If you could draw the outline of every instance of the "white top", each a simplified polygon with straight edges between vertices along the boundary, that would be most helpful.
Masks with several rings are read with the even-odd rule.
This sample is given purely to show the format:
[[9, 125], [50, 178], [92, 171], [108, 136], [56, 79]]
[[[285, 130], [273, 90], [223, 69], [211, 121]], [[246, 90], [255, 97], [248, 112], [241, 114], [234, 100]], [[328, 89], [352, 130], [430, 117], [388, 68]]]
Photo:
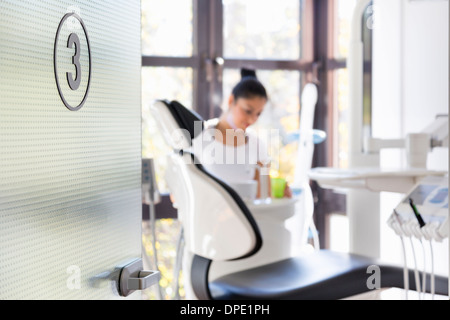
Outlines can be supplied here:
[[215, 126], [206, 127], [204, 131], [192, 141], [192, 151], [207, 171], [228, 183], [242, 182], [254, 179], [256, 169], [258, 162], [264, 163], [268, 163], [269, 159], [267, 149], [264, 143], [254, 135], [246, 133], [246, 143], [236, 147], [224, 144], [220, 141], [216, 141], [215, 136], [216, 131]]
[[308, 175], [310, 179], [317, 181], [321, 187], [326, 188], [357, 189], [367, 189], [376, 192], [385, 192], [408, 193], [415, 184], [426, 176], [445, 176], [449, 172], [423, 169], [417, 168], [404, 168], [392, 169], [372, 167], [361, 167], [350, 169], [344, 169], [328, 167], [317, 167], [310, 170]]

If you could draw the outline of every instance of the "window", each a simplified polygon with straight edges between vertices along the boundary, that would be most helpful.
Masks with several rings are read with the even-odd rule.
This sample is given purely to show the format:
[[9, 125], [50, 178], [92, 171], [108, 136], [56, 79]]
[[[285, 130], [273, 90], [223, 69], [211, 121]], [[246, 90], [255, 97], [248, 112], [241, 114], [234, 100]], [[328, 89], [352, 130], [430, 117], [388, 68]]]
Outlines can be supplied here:
[[301, 32], [300, 23], [300, 1], [296, 0], [281, 0], [277, 1], [265, 0], [223, 0], [224, 20], [224, 57], [243, 59], [261, 59], [295, 60], [300, 58], [300, 44], [299, 40]]
[[[335, 65], [338, 67], [333, 70], [333, 85], [334, 89], [333, 110], [335, 110], [334, 117], [334, 130], [333, 134], [335, 138], [332, 162], [333, 167], [348, 168], [349, 132], [348, 124], [349, 120], [349, 86], [348, 72], [345, 66], [345, 62], [348, 57], [349, 44], [351, 37], [351, 30], [352, 14], [357, 2], [356, 0], [336, 0], [334, 10], [334, 21], [335, 39], [333, 42], [332, 54], [335, 61], [340, 62]], [[369, 133], [371, 130], [371, 86], [372, 38], [371, 19], [372, 13], [372, 6], [370, 3], [361, 19], [367, 22], [363, 26], [362, 34], [364, 45], [364, 103], [363, 101], [364, 117], [362, 120], [365, 128]]]
[[156, 179], [161, 192], [168, 192], [167, 186], [164, 180], [165, 165], [166, 161], [164, 155], [171, 151], [158, 131], [155, 121], [151, 115], [149, 109], [150, 104], [156, 99], [166, 99], [179, 101], [189, 108], [193, 107], [193, 81], [194, 77], [193, 58], [193, 1], [181, 0], [169, 0], [165, 1], [155, 0], [143, 0], [141, 6], [141, 29], [143, 62], [142, 75], [142, 157], [153, 158], [155, 162], [155, 171], [158, 172]]
[[187, 107], [191, 107], [192, 95], [192, 86], [193, 72], [191, 68], [155, 67], [143, 67], [141, 80], [142, 82], [142, 155], [146, 158], [154, 158], [155, 170], [158, 174], [156, 178], [160, 192], [167, 192], [168, 188], [164, 180], [165, 165], [166, 163], [164, 155], [172, 151], [168, 146], [158, 130], [155, 120], [151, 115], [149, 109], [150, 103], [156, 99], [163, 99], [170, 97], [172, 100], [183, 101]]
[[[334, 36], [329, 42], [331, 46], [327, 49], [331, 52], [328, 66], [328, 70], [331, 81], [329, 90], [331, 98], [329, 107], [332, 111], [332, 140], [330, 156], [328, 165], [341, 168], [349, 168], [349, 126], [350, 108], [349, 75], [346, 65], [346, 61], [349, 55], [349, 45], [351, 38], [353, 13], [357, 3], [357, 0], [333, 0], [328, 9], [330, 13], [330, 22]], [[364, 130], [370, 134], [371, 128], [372, 108], [371, 104], [372, 98], [372, 27], [372, 5], [370, 2], [360, 20], [364, 21], [361, 32], [364, 46], [363, 107], [363, 118], [359, 120], [364, 124]], [[338, 206], [321, 216], [325, 222], [320, 227], [325, 234], [320, 240], [326, 242], [324, 246], [333, 250], [348, 250], [348, 237], [343, 236], [348, 232], [348, 220], [345, 216], [345, 204]], [[334, 201], [339, 204], [338, 196], [334, 196]], [[339, 237], [340, 241], [333, 243]]]
[[[193, 20], [194, 1], [182, 0], [143, 0], [141, 4], [142, 63], [142, 156], [154, 159], [157, 183], [161, 193], [165, 194], [168, 190], [164, 177], [166, 166], [166, 156], [171, 150], [158, 130], [155, 121], [150, 112], [149, 107], [152, 102], [157, 99], [167, 99], [179, 101], [189, 108], [194, 106], [193, 89], [196, 72], [196, 63], [193, 42], [195, 24]], [[180, 230], [180, 224], [177, 220], [165, 219], [158, 219], [155, 225], [156, 231], [156, 246], [158, 250], [159, 270], [161, 271], [160, 290], [155, 286], [145, 291], [143, 295], [151, 299], [170, 299], [175, 296], [174, 287], [175, 282], [173, 272], [175, 261], [176, 243]], [[148, 257], [153, 258], [152, 234], [148, 221], [143, 221], [143, 247]], [[183, 298], [183, 287], [181, 281], [179, 293]]]
[[143, 0], [141, 4], [142, 18], [141, 22], [142, 36], [142, 54], [146, 56], [192, 57], [193, 49], [193, 43], [192, 39], [193, 33], [193, 2], [185, 0]]
[[[298, 0], [281, 0], [276, 2], [265, 0], [172, 0], [168, 1], [144, 0], [142, 4], [142, 49], [143, 61], [142, 84], [143, 128], [143, 156], [155, 158], [158, 175], [157, 179], [160, 190], [167, 191], [163, 176], [165, 162], [161, 156], [168, 152], [148, 110], [149, 104], [156, 99], [177, 100], [187, 107], [195, 110], [205, 118], [218, 117], [228, 107], [223, 103], [231, 92], [232, 87], [239, 81], [239, 68], [246, 67], [256, 69], [261, 81], [266, 86], [270, 97], [263, 120], [267, 128], [269, 123], [275, 129], [281, 129], [281, 137], [297, 130], [299, 125], [300, 93], [312, 64], [312, 37], [306, 34], [311, 31], [310, 20], [305, 18], [305, 6], [312, 1]], [[296, 148], [295, 142], [285, 146], [282, 140], [281, 149], [275, 150], [273, 167], [277, 173], [292, 179], [295, 162]], [[279, 159], [291, 159], [288, 161], [279, 161]]]
[[[233, 87], [240, 79], [240, 69], [244, 67], [256, 69], [258, 76], [267, 89], [270, 100], [259, 122], [261, 126], [279, 128], [284, 135], [299, 129], [300, 93], [311, 71], [312, 61], [312, 0], [282, 0], [276, 1], [260, 0], [142, 0], [142, 13], [142, 154], [155, 160], [158, 186], [161, 192], [168, 192], [164, 179], [165, 157], [171, 151], [158, 131], [149, 110], [149, 105], [156, 99], [176, 100], [187, 107], [195, 110], [206, 119], [219, 116], [228, 107], [224, 104]], [[161, 282], [163, 299], [172, 298], [173, 278], [171, 267], [174, 263], [175, 245], [179, 227], [177, 222], [164, 219], [157, 222], [158, 244], [166, 254], [158, 259], [164, 267]], [[273, 152], [273, 167], [277, 174], [292, 178], [296, 154], [296, 143], [290, 143]], [[152, 257], [151, 235], [144, 231], [144, 246], [148, 255]], [[152, 288], [148, 295], [152, 298], [158, 296]]]
[[[348, 125], [349, 117], [348, 111], [349, 102], [348, 73], [346, 68], [340, 68], [334, 72], [334, 84], [336, 93], [334, 103], [336, 112], [335, 117], [336, 125], [336, 129], [334, 133], [336, 136], [336, 141], [333, 164], [337, 167], [344, 168], [348, 168], [348, 155], [349, 141], [348, 137], [349, 131]], [[347, 59], [351, 34], [351, 23], [353, 10], [356, 4], [357, 0], [338, 0], [335, 15], [335, 23], [336, 37], [335, 46], [333, 51], [335, 59]]]
[[[224, 61], [223, 65], [215, 72], [221, 76], [216, 83], [215, 96], [221, 97], [221, 103], [219, 108], [223, 113], [228, 107], [226, 103], [234, 85], [240, 80], [239, 70], [243, 67], [256, 69], [259, 80], [265, 85], [268, 92], [269, 100], [264, 112], [253, 129], [266, 132], [259, 137], [264, 140], [268, 138], [279, 141], [265, 141], [274, 147], [269, 150], [272, 159], [271, 168], [271, 174], [284, 176], [289, 182], [293, 182], [297, 146], [296, 142], [288, 142], [286, 137], [299, 129], [300, 99], [301, 90], [306, 81], [306, 74], [311, 71], [312, 62], [312, 37], [307, 33], [311, 31], [311, 21], [305, 18], [308, 1], [296, 0], [284, 0], [278, 1], [262, 0], [223, 0], [217, 15], [222, 16], [223, 24], [214, 26], [222, 38], [221, 45], [214, 50]], [[278, 137], [267, 133], [268, 130], [278, 130]]]

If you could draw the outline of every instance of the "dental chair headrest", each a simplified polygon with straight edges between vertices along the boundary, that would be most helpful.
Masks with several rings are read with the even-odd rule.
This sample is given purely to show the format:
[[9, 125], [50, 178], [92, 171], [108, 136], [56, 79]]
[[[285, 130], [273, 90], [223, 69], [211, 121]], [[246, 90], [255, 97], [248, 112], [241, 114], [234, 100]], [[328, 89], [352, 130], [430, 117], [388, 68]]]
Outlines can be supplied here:
[[150, 109], [167, 142], [171, 145], [172, 148], [178, 150], [184, 150], [190, 148], [192, 145], [192, 140], [202, 132], [204, 128], [204, 119], [194, 111], [186, 108], [180, 103], [176, 101], [170, 102], [166, 100], [157, 100], [151, 105]]

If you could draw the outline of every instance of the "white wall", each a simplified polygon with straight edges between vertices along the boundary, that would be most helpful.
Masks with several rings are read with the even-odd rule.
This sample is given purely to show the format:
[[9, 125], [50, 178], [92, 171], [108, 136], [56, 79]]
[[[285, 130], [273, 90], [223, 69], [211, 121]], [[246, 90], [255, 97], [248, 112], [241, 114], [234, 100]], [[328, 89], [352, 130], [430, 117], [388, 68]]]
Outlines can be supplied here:
[[[374, 0], [374, 31], [373, 100], [373, 136], [380, 138], [401, 138], [411, 132], [419, 132], [432, 122], [436, 114], [448, 114], [449, 63], [448, 48], [449, 44], [448, 1], [444, 0], [426, 1], [394, 0]], [[400, 200], [402, 195], [384, 192], [381, 196], [381, 259], [402, 263], [400, 241], [386, 224], [386, 220]], [[449, 266], [449, 254], [448, 239], [443, 243], [434, 243], [435, 272], [448, 276]], [[403, 150], [384, 150], [381, 154], [381, 167], [394, 167], [405, 166], [405, 155]], [[448, 149], [435, 149], [428, 158], [428, 169], [448, 170]], [[415, 245], [419, 263], [422, 263], [422, 248], [417, 241]], [[412, 261], [410, 255], [407, 260]]]

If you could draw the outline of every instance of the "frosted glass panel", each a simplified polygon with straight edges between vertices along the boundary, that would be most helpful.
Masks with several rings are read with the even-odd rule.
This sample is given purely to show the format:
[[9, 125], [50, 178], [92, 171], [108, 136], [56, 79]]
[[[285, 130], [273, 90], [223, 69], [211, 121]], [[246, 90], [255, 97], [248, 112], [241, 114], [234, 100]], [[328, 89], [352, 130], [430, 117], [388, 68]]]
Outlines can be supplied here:
[[[0, 1], [0, 262], [0, 299], [109, 299], [118, 297], [110, 281], [92, 282], [96, 275], [112, 272], [117, 265], [141, 255], [141, 208], [140, 169], [141, 165], [140, 34], [140, 1], [29, 1]], [[76, 107], [86, 95], [86, 99], [79, 111], [71, 111], [63, 102], [63, 96], [69, 105]], [[54, 40], [65, 13], [77, 13], [61, 25], [58, 41]], [[70, 88], [68, 72], [72, 80], [80, 83]], [[55, 75], [59, 77], [60, 96]], [[76, 33], [69, 46], [71, 33]]]

